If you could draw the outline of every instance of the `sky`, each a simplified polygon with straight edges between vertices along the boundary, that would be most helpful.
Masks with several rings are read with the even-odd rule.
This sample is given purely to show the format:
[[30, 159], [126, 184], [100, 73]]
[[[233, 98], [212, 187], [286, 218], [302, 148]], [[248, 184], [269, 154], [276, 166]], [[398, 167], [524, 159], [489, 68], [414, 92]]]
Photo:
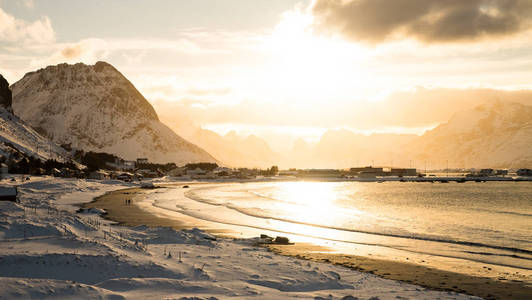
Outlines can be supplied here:
[[83, 62], [91, 65], [100, 59], [111, 63], [129, 79], [154, 106], [164, 121], [180, 123], [186, 120], [221, 133], [233, 130], [247, 134], [255, 132], [263, 136], [301, 136], [310, 140], [318, 138], [327, 128], [345, 128], [365, 133], [378, 132], [421, 133], [448, 119], [455, 111], [467, 108], [488, 97], [518, 97], [532, 89], [532, 1], [526, 0], [353, 0], [252, 0], [195, 0], [185, 1], [98, 0], [88, 1], [66, 0], [0, 0], [0, 71], [12, 84], [28, 72], [53, 64]]

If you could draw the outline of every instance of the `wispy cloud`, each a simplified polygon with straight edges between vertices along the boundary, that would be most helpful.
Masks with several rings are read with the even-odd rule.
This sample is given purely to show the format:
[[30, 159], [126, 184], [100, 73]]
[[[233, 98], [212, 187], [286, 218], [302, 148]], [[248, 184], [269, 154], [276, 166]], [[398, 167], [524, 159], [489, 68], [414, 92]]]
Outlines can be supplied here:
[[33, 22], [27, 22], [21, 19], [17, 19], [0, 8], [0, 46], [28, 45], [31, 44], [43, 44], [55, 42], [55, 33], [52, 27], [51, 21], [47, 16]]
[[30, 60], [30, 66], [35, 68], [40, 67], [67, 62], [68, 63], [82, 62], [87, 63], [93, 63], [99, 60], [105, 59], [109, 54], [108, 46], [105, 40], [92, 38], [93, 39], [85, 39], [75, 43], [57, 43], [48, 45], [49, 50], [53, 52], [47, 56], [39, 56]]

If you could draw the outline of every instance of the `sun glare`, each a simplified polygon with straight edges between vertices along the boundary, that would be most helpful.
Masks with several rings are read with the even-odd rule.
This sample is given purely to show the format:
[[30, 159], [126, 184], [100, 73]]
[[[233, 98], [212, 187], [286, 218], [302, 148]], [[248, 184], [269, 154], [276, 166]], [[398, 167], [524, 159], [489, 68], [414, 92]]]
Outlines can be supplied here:
[[[293, 216], [299, 220], [305, 222], [314, 222], [317, 220], [327, 223], [332, 220], [330, 218], [334, 215], [335, 207], [335, 203], [334, 202], [337, 196], [333, 185], [321, 182], [287, 182], [282, 184], [282, 186], [280, 190], [283, 195], [282, 197], [289, 203], [287, 206], [292, 206], [298, 209], [293, 211]], [[284, 203], [278, 205], [285, 205]]]
[[315, 102], [333, 99], [340, 99], [346, 95], [344, 88], [357, 86], [365, 81], [364, 75], [352, 66], [362, 62], [366, 54], [363, 48], [352, 43], [348, 43], [343, 40], [328, 36], [321, 36], [312, 29], [313, 16], [299, 11], [291, 11], [284, 14], [282, 20], [275, 28], [271, 36], [266, 42], [264, 48], [271, 52], [271, 59], [267, 68], [268, 82], [274, 86], [278, 94], [284, 98], [293, 101]]

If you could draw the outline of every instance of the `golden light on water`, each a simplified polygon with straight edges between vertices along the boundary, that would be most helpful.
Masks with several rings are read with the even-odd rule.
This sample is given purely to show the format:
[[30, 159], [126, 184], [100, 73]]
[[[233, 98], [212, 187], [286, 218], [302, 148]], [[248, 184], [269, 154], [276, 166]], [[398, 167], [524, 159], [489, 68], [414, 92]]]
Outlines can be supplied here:
[[[358, 194], [361, 190], [360, 185], [342, 183], [326, 182], [301, 181], [297, 182], [280, 182], [275, 184], [278, 188], [272, 197], [283, 201], [275, 201], [273, 210], [280, 213], [269, 220], [268, 224], [274, 229], [284, 232], [292, 232], [307, 237], [326, 237], [332, 240], [347, 240], [355, 234], [347, 230], [338, 230], [334, 228], [356, 228], [365, 218], [375, 219], [376, 216], [366, 211], [357, 208], [356, 199], [353, 203], [353, 193]], [[358, 236], [359, 239], [365, 236]]]
[[[287, 217], [302, 223], [323, 224], [332, 224], [335, 218], [338, 218], [338, 208], [334, 201], [338, 198], [336, 185], [322, 182], [286, 182], [281, 184], [279, 191], [282, 194], [277, 197], [286, 201], [277, 203], [279, 211], [286, 211], [291, 213]], [[312, 226], [305, 226], [295, 223], [284, 223], [282, 227], [292, 227], [287, 230], [292, 231], [300, 232], [305, 235], [318, 236], [327, 230], [323, 228]]]

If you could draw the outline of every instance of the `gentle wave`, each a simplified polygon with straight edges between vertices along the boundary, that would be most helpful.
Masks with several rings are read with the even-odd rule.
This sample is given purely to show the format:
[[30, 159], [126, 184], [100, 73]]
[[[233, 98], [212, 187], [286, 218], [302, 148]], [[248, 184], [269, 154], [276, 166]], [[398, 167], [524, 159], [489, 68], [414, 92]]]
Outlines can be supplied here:
[[[510, 267], [528, 270], [532, 270], [532, 269], [521, 265], [516, 265], [497, 262], [482, 260], [484, 259], [470, 258], [466, 258], [459, 256], [440, 253], [432, 253], [423, 251], [408, 249], [404, 249], [403, 247], [391, 245], [375, 243], [371, 243], [356, 241], [352, 241], [327, 237], [313, 236], [315, 235], [297, 233], [255, 225], [248, 224], [244, 224], [233, 222], [217, 220], [206, 216], [189, 211], [188, 212], [184, 206], [174, 205], [179, 210], [174, 210], [180, 213], [200, 220], [233, 226], [238, 226], [261, 230], [265, 230], [288, 234], [292, 234], [305, 237], [316, 238], [329, 241], [369, 246], [375, 246], [406, 251], [413, 253], [438, 256], [440, 257], [460, 259], [465, 259], [476, 262], [502, 266], [506, 267]], [[172, 210], [172, 209], [152, 203], [155, 206], [164, 209]], [[470, 254], [482, 254], [480, 253], [470, 252]], [[531, 258], [522, 258], [526, 260], [532, 260]], [[498, 254], [489, 253], [497, 256]], [[468, 253], [467, 251], [463, 251], [464, 253]]]
[[[191, 200], [211, 205], [222, 206], [248, 216], [263, 219], [269, 219], [289, 223], [340, 231], [358, 233], [381, 236], [407, 239], [432, 242], [453, 244], [474, 247], [479, 247], [514, 252], [532, 255], [532, 251], [530, 250], [512, 247], [493, 245], [479, 242], [471, 241], [456, 240], [439, 237], [434, 237], [414, 234], [408, 235], [365, 230], [323, 225], [305, 222], [297, 221], [291, 219], [276, 217], [266, 214], [258, 214], [251, 210], [241, 208], [237, 206], [227, 203], [218, 203], [197, 195], [192, 190], [185, 193], [185, 196]], [[230, 223], [233, 225], [253, 227], [246, 224], [234, 223]], [[524, 259], [532, 260], [532, 258], [516, 257]], [[294, 232], [286, 232], [284, 233], [299, 234]], [[352, 241], [340, 240], [343, 242], [354, 242]], [[270, 229], [269, 230], [279, 231], [276, 229]], [[267, 228], [259, 228], [263, 230]]]

